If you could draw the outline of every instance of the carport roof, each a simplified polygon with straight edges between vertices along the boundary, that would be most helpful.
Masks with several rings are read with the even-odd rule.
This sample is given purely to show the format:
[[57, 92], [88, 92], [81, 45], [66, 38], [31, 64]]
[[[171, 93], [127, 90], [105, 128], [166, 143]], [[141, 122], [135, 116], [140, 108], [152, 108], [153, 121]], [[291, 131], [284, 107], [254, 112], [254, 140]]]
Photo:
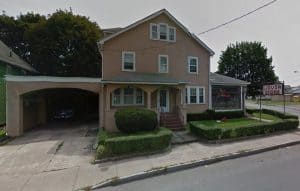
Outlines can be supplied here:
[[101, 83], [101, 78], [80, 77], [63, 77], [45, 76], [22, 76], [6, 75], [5, 78], [6, 81], [17, 82], [51, 82], [72, 83]]

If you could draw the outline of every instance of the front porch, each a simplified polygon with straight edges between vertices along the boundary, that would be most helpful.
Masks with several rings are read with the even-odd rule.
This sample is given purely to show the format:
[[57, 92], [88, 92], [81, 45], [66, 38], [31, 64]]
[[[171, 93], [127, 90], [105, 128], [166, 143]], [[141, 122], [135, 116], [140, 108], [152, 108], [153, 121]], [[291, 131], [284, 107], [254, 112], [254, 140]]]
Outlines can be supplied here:
[[151, 110], [157, 113], [158, 120], [161, 126], [172, 128], [176, 129], [183, 128], [186, 123], [186, 115], [187, 117], [186, 105], [183, 98], [185, 97], [185, 86], [178, 84], [165, 84], [161, 85], [157, 84], [150, 85], [140, 84], [106, 84], [102, 87], [103, 89], [103, 100], [105, 105], [102, 112], [104, 116], [100, 118], [103, 119], [103, 124], [105, 129], [111, 132], [113, 131], [117, 131], [115, 124], [114, 114], [118, 109], [126, 107], [137, 107], [146, 108]]

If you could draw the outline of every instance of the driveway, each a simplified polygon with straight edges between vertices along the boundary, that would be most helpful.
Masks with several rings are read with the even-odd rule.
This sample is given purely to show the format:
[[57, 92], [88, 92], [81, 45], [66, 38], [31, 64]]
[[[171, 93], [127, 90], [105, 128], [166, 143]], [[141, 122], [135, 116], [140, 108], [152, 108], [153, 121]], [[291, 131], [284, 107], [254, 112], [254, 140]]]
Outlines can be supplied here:
[[[31, 190], [74, 190], [86, 186], [85, 184], [94, 184], [93, 179], [87, 173], [88, 170], [93, 176], [93, 170], [99, 172], [99, 170], [89, 163], [93, 158], [92, 146], [96, 137], [96, 131], [91, 129], [96, 129], [98, 125], [92, 124], [71, 124], [66, 123], [62, 124], [53, 124], [41, 129], [35, 129], [12, 141], [5, 145], [0, 147], [0, 190]], [[84, 184], [77, 180], [82, 176], [80, 180], [84, 180]], [[90, 181], [85, 181], [87, 179]]]

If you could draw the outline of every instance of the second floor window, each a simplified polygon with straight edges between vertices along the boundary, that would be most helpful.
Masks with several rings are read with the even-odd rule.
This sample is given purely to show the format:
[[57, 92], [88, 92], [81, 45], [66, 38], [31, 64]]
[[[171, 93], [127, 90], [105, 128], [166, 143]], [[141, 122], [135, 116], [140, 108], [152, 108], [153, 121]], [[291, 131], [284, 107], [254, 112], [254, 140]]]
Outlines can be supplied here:
[[188, 57], [188, 72], [191, 73], [197, 74], [198, 72], [198, 58], [196, 57]]
[[166, 55], [159, 55], [159, 72], [162, 73], [168, 73], [168, 56]]
[[122, 52], [122, 70], [125, 71], [135, 71], [135, 53], [133, 52]]

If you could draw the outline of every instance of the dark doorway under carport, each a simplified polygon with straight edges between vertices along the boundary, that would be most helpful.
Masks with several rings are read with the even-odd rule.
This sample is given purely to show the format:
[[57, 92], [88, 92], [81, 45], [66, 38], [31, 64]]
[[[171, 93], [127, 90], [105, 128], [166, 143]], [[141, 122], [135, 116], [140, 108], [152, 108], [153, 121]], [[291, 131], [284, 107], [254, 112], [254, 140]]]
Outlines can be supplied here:
[[98, 122], [99, 118], [99, 95], [93, 92], [79, 89], [67, 88], [56, 88], [54, 89], [45, 89], [27, 93], [23, 95], [23, 120], [24, 130], [26, 130], [39, 126], [55, 122], [91, 122], [93, 121]]

